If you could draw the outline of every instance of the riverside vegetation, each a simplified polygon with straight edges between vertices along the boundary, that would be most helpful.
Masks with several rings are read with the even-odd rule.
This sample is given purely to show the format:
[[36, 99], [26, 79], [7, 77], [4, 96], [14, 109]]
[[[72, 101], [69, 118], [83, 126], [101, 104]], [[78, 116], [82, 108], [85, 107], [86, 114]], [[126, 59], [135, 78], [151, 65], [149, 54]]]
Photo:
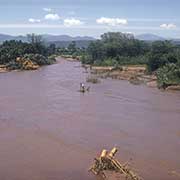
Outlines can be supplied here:
[[[76, 48], [75, 42], [71, 43], [68, 48], [64, 49], [59, 49], [59, 53], [62, 55], [73, 57], [73, 58], [80, 57], [83, 64], [88, 64], [96, 70], [107, 72], [103, 75], [108, 76], [115, 77], [115, 74], [120, 73], [120, 79], [128, 79], [138, 85], [138, 81], [144, 79], [151, 79], [146, 82], [156, 82], [158, 87], [165, 89], [171, 86], [180, 86], [180, 45], [173, 44], [171, 41], [160, 41], [148, 42], [142, 41], [135, 39], [132, 34], [126, 34], [118, 32], [109, 32], [102, 35], [100, 40], [92, 41], [87, 49], [81, 48]], [[108, 69], [104, 68], [104, 66], [108, 66]], [[128, 74], [130, 71], [130, 77]]]
[[102, 35], [100, 40], [92, 41], [87, 48], [77, 48], [75, 40], [66, 48], [56, 48], [55, 44], [45, 45], [41, 37], [41, 36], [33, 34], [27, 35], [28, 42], [16, 41], [13, 40], [4, 42], [0, 47], [0, 72], [3, 72], [11, 70], [30, 70], [37, 69], [39, 66], [51, 64], [55, 62], [54, 54], [60, 55], [71, 60], [81, 60], [82, 64], [91, 66], [94, 71], [99, 72], [104, 72], [99, 76], [104, 77], [110, 77], [120, 79], [127, 79], [135, 84], [138, 84], [145, 81], [147, 84], [156, 83], [159, 88], [167, 89], [172, 86], [175, 89], [179, 89], [180, 85], [180, 45], [174, 44], [170, 41], [161, 41], [147, 42], [138, 40], [131, 34], [126, 34], [118, 32], [109, 32]]
[[56, 61], [54, 56], [56, 48], [53, 44], [48, 46], [49, 47], [45, 46], [41, 37], [41, 36], [33, 34], [29, 34], [31, 35], [27, 35], [28, 42], [17, 41], [13, 40], [9, 41], [5, 41], [1, 46], [0, 44], [0, 71], [5, 72], [3, 71], [16, 70], [33, 70], [38, 68], [39, 66], [52, 64]]

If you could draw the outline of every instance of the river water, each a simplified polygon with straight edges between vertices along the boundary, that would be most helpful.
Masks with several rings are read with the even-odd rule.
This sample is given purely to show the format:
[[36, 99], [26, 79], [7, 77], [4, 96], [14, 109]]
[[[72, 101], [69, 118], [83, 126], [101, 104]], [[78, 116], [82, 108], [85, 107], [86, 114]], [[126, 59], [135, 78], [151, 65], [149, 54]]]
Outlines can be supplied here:
[[80, 82], [85, 82], [86, 76], [88, 75], [78, 62], [68, 62], [59, 58], [58, 63], [50, 66], [46, 66], [37, 71], [12, 72], [0, 74], [0, 180], [95, 180], [98, 178], [87, 171], [93, 160], [100, 152], [104, 148], [109, 150], [114, 146], [118, 147], [119, 151], [116, 157], [122, 162], [129, 161], [132, 168], [146, 180], [173, 180], [180, 179], [180, 92], [162, 92], [157, 89], [149, 88], [145, 86], [137, 86], [130, 84], [126, 81], [112, 80], [110, 79], [102, 80], [100, 84], [90, 84], [91, 88], [89, 93], [82, 94], [78, 92]]

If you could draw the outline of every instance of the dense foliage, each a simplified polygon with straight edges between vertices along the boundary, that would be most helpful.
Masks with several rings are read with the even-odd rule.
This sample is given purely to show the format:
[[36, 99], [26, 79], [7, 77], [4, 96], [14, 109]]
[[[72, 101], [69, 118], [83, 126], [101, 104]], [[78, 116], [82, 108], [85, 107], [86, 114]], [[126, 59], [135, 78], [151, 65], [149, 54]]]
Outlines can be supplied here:
[[55, 62], [54, 58], [48, 57], [48, 58], [40, 54], [26, 54], [22, 57], [25, 59], [28, 59], [40, 66], [45, 65], [49, 65]]
[[[56, 48], [61, 49], [67, 49], [70, 43], [71, 45], [72, 41], [54, 41], [52, 42], [50, 41], [45, 43], [48, 45], [52, 44], [52, 43], [56, 45]], [[77, 40], [73, 41], [76, 43], [76, 48], [81, 48], [79, 49], [87, 48], [89, 45], [93, 40]]]
[[14, 65], [14, 69], [19, 68], [19, 65], [15, 62], [18, 57], [23, 57], [25, 56], [33, 61], [37, 64], [39, 65], [43, 65], [50, 64], [54, 62], [54, 59], [48, 59], [48, 55], [49, 56], [55, 53], [56, 49], [56, 48], [53, 44], [47, 47], [44, 44], [41, 38], [41, 36], [37, 36], [33, 34], [32, 35], [28, 35], [28, 37], [29, 43], [25, 42], [12, 40], [10, 41], [6, 41], [1, 45], [0, 46], [0, 64], [2, 64], [7, 65], [5, 64], [11, 65], [9, 64]]
[[165, 65], [165, 64], [174, 63], [178, 63], [178, 62], [180, 59], [180, 47], [174, 45], [169, 41], [155, 41], [157, 42], [153, 42], [149, 51], [147, 64], [148, 66], [148, 70], [151, 72], [155, 71], [159, 68]]
[[169, 86], [170, 85], [176, 85], [180, 84], [180, 66], [177, 66], [179, 65], [173, 63], [169, 63], [162, 67], [157, 70], [158, 84], [160, 88], [165, 88]]
[[102, 35], [100, 40], [95, 41], [91, 42], [89, 46], [86, 50], [86, 53], [82, 55], [82, 63], [96, 65], [110, 66], [125, 65], [130, 65], [145, 64], [147, 65], [147, 69], [149, 73], [153, 73], [157, 72], [158, 82], [160, 87], [163, 87], [167, 85], [174, 84], [180, 84], [179, 70], [180, 72], [180, 46], [174, 44], [169, 41], [156, 41], [151, 43], [149, 42], [140, 41], [134, 38], [134, 36], [130, 34], [124, 34], [119, 32], [115, 33], [110, 32]]
[[66, 48], [65, 47], [59, 48], [57, 49], [57, 53], [62, 56], [66, 57], [70, 57], [76, 59], [74, 58], [79, 58], [79, 57], [84, 55], [85, 53], [85, 48], [83, 47], [79, 48], [81, 47], [77, 47], [77, 45], [75, 41], [72, 41], [71, 44], [70, 42]]
[[130, 34], [125, 34], [118, 32], [116, 33], [106, 33], [101, 36], [101, 40], [98, 40], [91, 43], [87, 49], [87, 53], [85, 57], [84, 55], [81, 62], [86, 63], [99, 65], [103, 65], [128, 64], [142, 64], [146, 63], [146, 58], [143, 57], [148, 50], [148, 44], [145, 43], [138, 40], [134, 39], [134, 36]]

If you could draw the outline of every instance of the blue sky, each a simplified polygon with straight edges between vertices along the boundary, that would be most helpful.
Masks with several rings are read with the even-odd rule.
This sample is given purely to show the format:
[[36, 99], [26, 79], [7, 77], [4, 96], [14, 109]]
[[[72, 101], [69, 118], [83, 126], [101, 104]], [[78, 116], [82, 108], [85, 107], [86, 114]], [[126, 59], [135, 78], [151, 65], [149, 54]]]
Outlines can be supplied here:
[[66, 34], [74, 36], [80, 35], [82, 36], [86, 35], [90, 36], [99, 37], [103, 33], [109, 31], [131, 32], [135, 34], [151, 33], [167, 37], [180, 38], [180, 13], [179, 9], [180, 5], [180, 0], [0, 0], [0, 33], [12, 34], [15, 35], [31, 33], [46, 34]]

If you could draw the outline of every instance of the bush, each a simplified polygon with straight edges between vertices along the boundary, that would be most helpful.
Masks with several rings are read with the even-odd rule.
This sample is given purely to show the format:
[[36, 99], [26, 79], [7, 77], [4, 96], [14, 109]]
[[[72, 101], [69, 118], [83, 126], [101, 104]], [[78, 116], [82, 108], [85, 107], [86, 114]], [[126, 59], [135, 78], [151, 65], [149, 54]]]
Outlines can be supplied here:
[[85, 55], [83, 54], [80, 59], [83, 65], [84, 64], [93, 64], [92, 58], [88, 55]]
[[159, 88], [165, 88], [171, 85], [176, 85], [180, 84], [180, 66], [177, 65], [173, 63], [169, 63], [171, 64], [168, 64], [158, 69], [157, 74], [157, 79]]
[[53, 57], [48, 58], [42, 55], [38, 54], [25, 54], [23, 57], [23, 58], [28, 59], [32, 61], [40, 66], [45, 65], [49, 65], [54, 63], [55, 62], [55, 58]]
[[147, 65], [149, 73], [150, 72], [156, 71], [157, 69], [165, 65], [168, 61], [165, 56], [164, 56], [160, 54], [150, 54], [148, 60]]
[[49, 64], [52, 64], [56, 62], [56, 55], [52, 55], [48, 57], [48, 60]]
[[143, 55], [139, 56], [132, 57], [126, 56], [127, 57], [122, 56], [117, 56], [116, 59], [118, 63], [118, 64], [123, 65], [133, 65], [142, 64], [146, 64], [147, 62], [147, 57]]
[[21, 69], [22, 65], [21, 67], [21, 63], [20, 65], [19, 63], [15, 61], [12, 61], [7, 64], [6, 65], [7, 69], [12, 70]]
[[115, 59], [109, 58], [107, 59], [103, 60], [105, 61], [97, 60], [94, 62], [94, 65], [99, 66], [117, 66], [118, 64], [118, 63]]

